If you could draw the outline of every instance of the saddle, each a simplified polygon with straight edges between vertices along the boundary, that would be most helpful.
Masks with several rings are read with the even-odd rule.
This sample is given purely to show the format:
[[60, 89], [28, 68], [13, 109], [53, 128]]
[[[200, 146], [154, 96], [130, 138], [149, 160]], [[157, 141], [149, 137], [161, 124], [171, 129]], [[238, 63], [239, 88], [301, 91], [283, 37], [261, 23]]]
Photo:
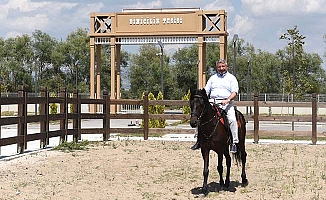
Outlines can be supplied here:
[[233, 141], [231, 130], [229, 125], [226, 111], [219, 107], [219, 105], [214, 103], [213, 106], [216, 109], [218, 118], [219, 118], [220, 123], [222, 123], [225, 127], [227, 131], [228, 135], [228, 139], [231, 141]]

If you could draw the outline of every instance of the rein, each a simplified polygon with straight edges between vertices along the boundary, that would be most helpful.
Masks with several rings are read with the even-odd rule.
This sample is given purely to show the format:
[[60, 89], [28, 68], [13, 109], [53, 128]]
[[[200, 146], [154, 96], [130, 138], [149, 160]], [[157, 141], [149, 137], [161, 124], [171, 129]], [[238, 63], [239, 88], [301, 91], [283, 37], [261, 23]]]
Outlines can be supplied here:
[[[213, 135], [214, 135], [218, 125], [220, 121], [220, 116], [218, 116], [218, 111], [216, 111], [216, 114], [209, 120], [203, 123], [200, 123], [201, 126], [205, 126], [204, 125], [208, 124], [213, 121], [214, 118], [217, 118], [217, 121], [215, 125], [214, 124], [214, 129], [212, 131], [208, 136], [204, 133], [203, 134], [208, 141]], [[206, 108], [206, 105], [205, 106]]]
[[[193, 112], [190, 114], [193, 115], [197, 116], [198, 118], [199, 124], [200, 126], [204, 126], [210, 123], [216, 118], [217, 118], [217, 121], [215, 125], [214, 124], [214, 129], [212, 131], [209, 135], [207, 135], [204, 133], [202, 133], [208, 141], [212, 136], [213, 136], [215, 132], [220, 121], [220, 116], [218, 116], [218, 111], [216, 111], [216, 113], [212, 118], [205, 122], [201, 123], [201, 119], [203, 115], [204, 115], [207, 110], [207, 104], [205, 104], [204, 108], [202, 110], [200, 115], [199, 116], [195, 115], [197, 114]], [[199, 95], [196, 95], [193, 97], [198, 98], [203, 98], [203, 97]]]

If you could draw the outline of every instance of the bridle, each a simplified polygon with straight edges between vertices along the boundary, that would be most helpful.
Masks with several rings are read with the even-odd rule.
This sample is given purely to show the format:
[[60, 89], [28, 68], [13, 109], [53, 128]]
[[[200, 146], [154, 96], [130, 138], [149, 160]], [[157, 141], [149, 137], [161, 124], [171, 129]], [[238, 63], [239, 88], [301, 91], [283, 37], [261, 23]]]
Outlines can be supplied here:
[[[192, 112], [191, 113], [191, 117], [196, 116], [197, 118], [197, 120], [200, 124], [201, 119], [203, 115], [206, 111], [207, 107], [207, 104], [205, 104], [204, 107], [200, 113], [199, 117], [197, 114], [198, 113]], [[203, 99], [204, 98], [200, 95], [194, 95], [194, 100], [195, 98], [199, 98]]]
[[[207, 109], [207, 104], [205, 104], [204, 107], [200, 113], [199, 117], [195, 112], [191, 112], [191, 117], [196, 116], [197, 116], [197, 119], [198, 125], [203, 126], [211, 122], [216, 118], [217, 118], [217, 121], [212, 132], [208, 135], [207, 136], [204, 132], [203, 134], [208, 141], [214, 134], [216, 130], [220, 120], [220, 116], [219, 116], [217, 111], [216, 113], [212, 118], [207, 121], [202, 123], [201, 120], [201, 119], [206, 111]], [[197, 98], [202, 98], [203, 100], [203, 96], [199, 95], [194, 95], [194, 99]]]

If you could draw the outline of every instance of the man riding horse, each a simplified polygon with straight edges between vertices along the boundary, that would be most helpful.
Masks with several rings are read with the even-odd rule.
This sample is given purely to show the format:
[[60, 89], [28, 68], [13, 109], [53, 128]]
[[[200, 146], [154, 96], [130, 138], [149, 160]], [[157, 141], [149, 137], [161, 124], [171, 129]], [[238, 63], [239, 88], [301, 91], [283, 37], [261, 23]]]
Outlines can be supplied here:
[[[232, 102], [236, 96], [238, 92], [239, 88], [238, 86], [238, 82], [235, 76], [228, 72], [228, 67], [227, 62], [223, 59], [221, 59], [216, 62], [216, 67], [217, 73], [209, 78], [208, 82], [204, 88], [206, 90], [207, 94], [215, 104], [216, 103], [220, 104], [221, 108], [226, 112], [229, 125], [233, 140], [232, 144], [230, 148], [230, 152], [235, 153], [237, 152], [237, 148], [236, 144], [239, 142], [238, 135], [238, 130], [237, 121], [234, 108]], [[190, 149], [195, 150], [201, 147], [198, 138], [196, 144]]]

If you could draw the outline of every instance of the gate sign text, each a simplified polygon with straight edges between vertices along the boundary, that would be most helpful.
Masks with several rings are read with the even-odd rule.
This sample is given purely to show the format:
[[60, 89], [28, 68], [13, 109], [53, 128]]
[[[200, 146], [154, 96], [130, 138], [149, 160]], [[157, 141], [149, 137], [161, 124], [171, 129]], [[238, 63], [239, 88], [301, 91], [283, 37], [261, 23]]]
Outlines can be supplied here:
[[161, 22], [163, 25], [170, 24], [182, 24], [183, 22], [183, 21], [182, 17], [164, 17], [161, 19], [158, 17], [142, 17], [138, 18], [134, 17], [129, 19], [129, 24], [132, 25], [159, 25]]

